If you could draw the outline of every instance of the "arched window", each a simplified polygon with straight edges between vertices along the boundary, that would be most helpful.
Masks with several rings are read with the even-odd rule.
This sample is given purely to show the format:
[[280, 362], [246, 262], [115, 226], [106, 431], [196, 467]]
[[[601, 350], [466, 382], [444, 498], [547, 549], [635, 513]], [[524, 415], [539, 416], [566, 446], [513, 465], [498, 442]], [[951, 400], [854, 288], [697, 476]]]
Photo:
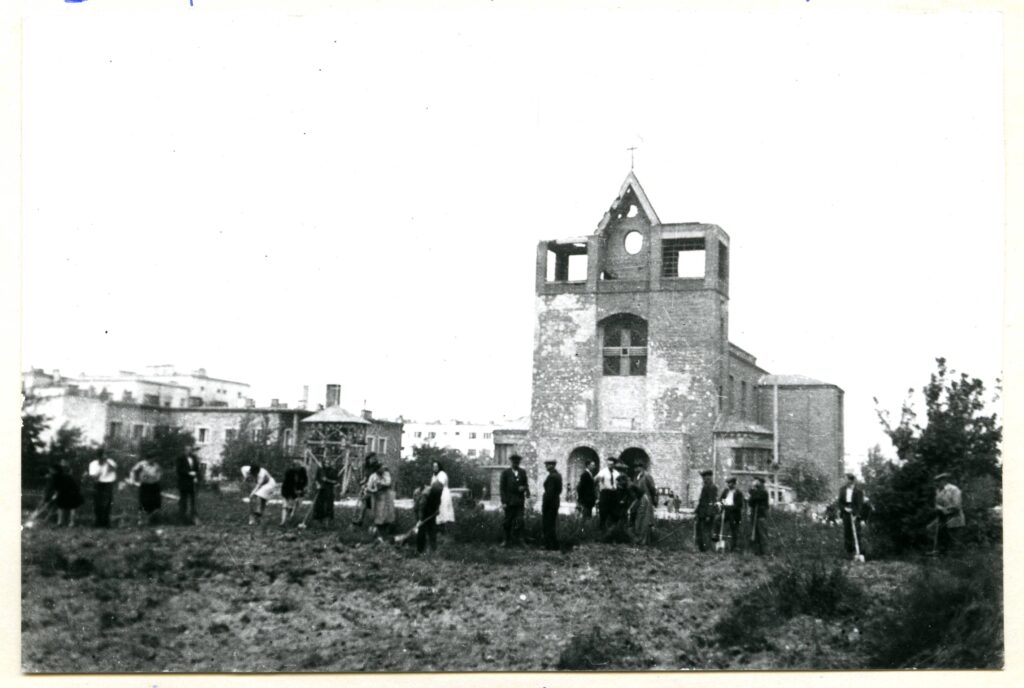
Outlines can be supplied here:
[[647, 322], [641, 318], [628, 314], [613, 315], [603, 321], [603, 374], [617, 376], [646, 375], [647, 347]]

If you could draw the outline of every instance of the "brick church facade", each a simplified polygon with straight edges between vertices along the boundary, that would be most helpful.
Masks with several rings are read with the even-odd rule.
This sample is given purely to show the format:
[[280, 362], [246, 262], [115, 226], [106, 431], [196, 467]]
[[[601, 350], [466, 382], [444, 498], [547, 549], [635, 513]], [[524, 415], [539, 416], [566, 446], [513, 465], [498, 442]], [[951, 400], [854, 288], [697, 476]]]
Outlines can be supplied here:
[[536, 471], [540, 460], [555, 458], [570, 488], [587, 458], [621, 457], [625, 462], [646, 464], [659, 486], [669, 488], [687, 504], [693, 504], [700, 489], [699, 471], [711, 468], [720, 487], [727, 475], [736, 475], [743, 486], [759, 475], [765, 478], [775, 501], [792, 501], [792, 492], [779, 482], [779, 474], [788, 461], [809, 461], [818, 465], [837, 484], [843, 473], [842, 389], [834, 385], [798, 376], [773, 376], [758, 366], [755, 357], [729, 342], [729, 236], [717, 225], [698, 223], [662, 223], [632, 171], [593, 235], [539, 242], [536, 266], [536, 317], [531, 416], [526, 458]]

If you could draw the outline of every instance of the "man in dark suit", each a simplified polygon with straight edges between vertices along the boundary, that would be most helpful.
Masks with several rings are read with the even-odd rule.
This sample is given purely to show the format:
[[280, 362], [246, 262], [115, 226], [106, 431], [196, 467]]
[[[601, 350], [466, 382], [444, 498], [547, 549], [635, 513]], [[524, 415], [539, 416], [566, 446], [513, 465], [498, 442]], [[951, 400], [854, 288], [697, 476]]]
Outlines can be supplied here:
[[856, 484], [856, 476], [849, 472], [846, 476], [847, 482], [839, 491], [837, 502], [843, 524], [845, 549], [849, 556], [853, 557], [856, 553], [853, 528], [857, 527], [857, 536], [860, 553], [863, 554], [864, 545], [863, 541], [860, 521], [864, 500], [863, 490]]
[[563, 484], [562, 478], [557, 469], [555, 460], [547, 460], [544, 462], [548, 473], [543, 485], [542, 510], [542, 526], [544, 545], [545, 549], [552, 550], [558, 550], [557, 529], [557, 520]]
[[711, 536], [713, 531], [714, 519], [717, 510], [718, 494], [717, 489], [712, 480], [713, 473], [709, 469], [701, 472], [703, 484], [700, 494], [696, 511], [696, 543], [699, 551], [705, 552], [709, 549]]
[[182, 523], [194, 525], [197, 519], [196, 500], [196, 492], [200, 474], [200, 465], [196, 453], [196, 446], [191, 446], [185, 455], [178, 456], [176, 467], [179, 495], [179, 517]]
[[530, 496], [527, 473], [520, 466], [522, 458], [515, 454], [510, 457], [511, 466], [503, 471], [500, 477], [500, 497], [505, 513], [503, 525], [504, 535], [502, 546], [508, 547], [521, 541], [521, 537], [523, 525], [523, 516], [526, 499]]
[[763, 478], [757, 477], [749, 494], [748, 502], [751, 513], [751, 540], [753, 544], [753, 550], [756, 555], [761, 556], [765, 554], [767, 550], [768, 527], [767, 520], [769, 505], [769, 495], [765, 487]]
[[742, 492], [736, 488], [736, 477], [731, 477], [727, 479], [727, 486], [721, 494], [720, 499], [724, 513], [724, 527], [720, 537], [725, 537], [725, 530], [728, 530], [730, 539], [729, 548], [732, 552], [742, 547], [741, 534], [740, 534], [745, 503]]
[[578, 507], [584, 520], [591, 518], [597, 498], [596, 484], [594, 478], [594, 473], [596, 469], [596, 462], [592, 459], [587, 459], [585, 468], [580, 477], [576, 489]]

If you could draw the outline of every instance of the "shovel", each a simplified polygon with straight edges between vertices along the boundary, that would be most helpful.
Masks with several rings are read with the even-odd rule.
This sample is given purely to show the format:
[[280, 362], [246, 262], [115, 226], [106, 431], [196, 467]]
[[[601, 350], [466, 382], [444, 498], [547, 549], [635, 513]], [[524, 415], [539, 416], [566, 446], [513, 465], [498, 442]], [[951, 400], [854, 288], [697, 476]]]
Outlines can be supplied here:
[[437, 513], [417, 522], [414, 527], [404, 534], [394, 537], [394, 544], [401, 544], [418, 533], [420, 527], [428, 521], [435, 518], [438, 514]]
[[857, 532], [857, 520], [851, 513], [851, 525], [855, 548], [855, 552], [854, 561], [861, 563], [865, 563], [865, 558], [860, 549], [859, 542], [859, 538]]
[[719, 534], [715, 544], [714, 552], [726, 552], [725, 533], [724, 529], [725, 521], [725, 510], [723, 509], [721, 514]]
[[29, 528], [33, 528], [35, 525], [35, 521], [55, 502], [56, 496], [54, 496], [47, 500], [31, 514], [24, 524], [24, 527]]

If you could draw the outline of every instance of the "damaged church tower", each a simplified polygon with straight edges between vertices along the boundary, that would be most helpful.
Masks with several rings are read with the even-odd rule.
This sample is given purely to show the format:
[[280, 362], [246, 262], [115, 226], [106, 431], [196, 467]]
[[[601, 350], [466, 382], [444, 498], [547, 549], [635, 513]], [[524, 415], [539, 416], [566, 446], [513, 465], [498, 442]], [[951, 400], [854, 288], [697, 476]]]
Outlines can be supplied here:
[[[662, 224], [635, 175], [630, 171], [612, 205], [592, 235], [538, 243], [536, 265], [536, 319], [531, 418], [529, 459], [556, 459], [570, 489], [588, 460], [618, 456], [628, 463], [646, 465], [659, 486], [669, 488], [687, 504], [695, 503], [702, 469], [713, 469], [720, 486], [726, 473], [738, 476], [745, 485], [756, 475], [766, 478], [774, 501], [792, 501], [792, 494], [778, 482], [780, 422], [779, 376], [769, 376], [749, 354], [728, 342], [729, 236], [717, 225], [698, 223]], [[829, 406], [828, 427], [789, 427], [813, 457], [837, 483], [842, 473], [842, 389], [800, 377], [817, 405]], [[822, 414], [800, 394], [784, 396], [794, 407], [807, 407], [807, 416]]]

